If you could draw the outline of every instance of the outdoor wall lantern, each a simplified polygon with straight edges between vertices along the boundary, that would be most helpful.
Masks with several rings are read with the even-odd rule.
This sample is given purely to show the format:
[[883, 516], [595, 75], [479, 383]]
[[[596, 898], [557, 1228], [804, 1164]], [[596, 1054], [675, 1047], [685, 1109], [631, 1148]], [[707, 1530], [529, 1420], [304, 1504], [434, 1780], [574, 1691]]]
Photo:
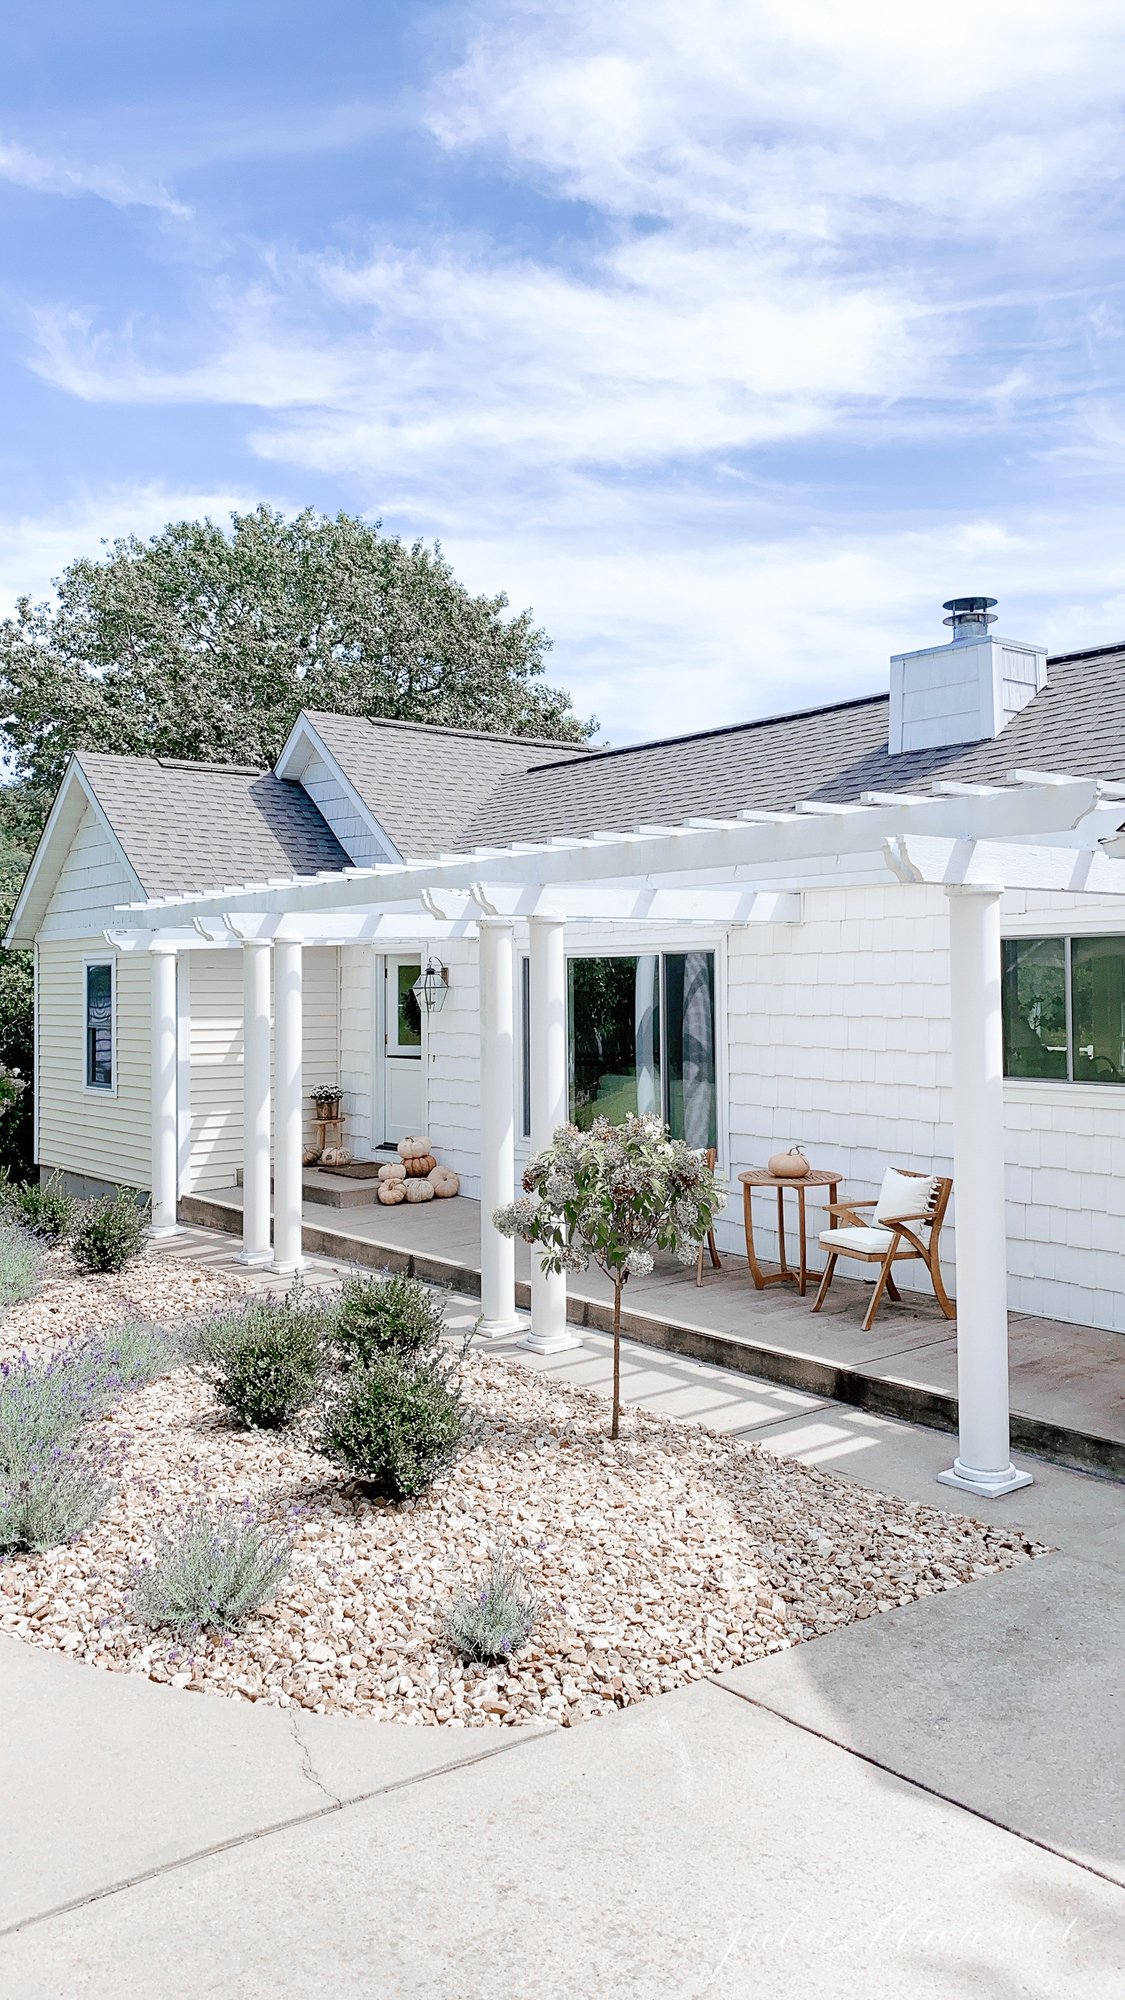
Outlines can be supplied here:
[[412, 990], [419, 1003], [423, 1005], [428, 1013], [439, 1011], [444, 1007], [449, 992], [449, 978], [448, 969], [438, 958], [428, 957]]

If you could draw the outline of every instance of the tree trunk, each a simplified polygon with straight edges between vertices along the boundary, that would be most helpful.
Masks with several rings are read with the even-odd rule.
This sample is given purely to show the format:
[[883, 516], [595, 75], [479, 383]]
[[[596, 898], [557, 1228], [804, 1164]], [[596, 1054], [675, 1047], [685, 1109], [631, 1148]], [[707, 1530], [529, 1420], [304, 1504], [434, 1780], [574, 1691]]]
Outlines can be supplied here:
[[616, 1441], [619, 1436], [620, 1398], [620, 1347], [622, 1292], [624, 1280], [619, 1275], [614, 1282], [613, 1357], [613, 1374], [611, 1440]]

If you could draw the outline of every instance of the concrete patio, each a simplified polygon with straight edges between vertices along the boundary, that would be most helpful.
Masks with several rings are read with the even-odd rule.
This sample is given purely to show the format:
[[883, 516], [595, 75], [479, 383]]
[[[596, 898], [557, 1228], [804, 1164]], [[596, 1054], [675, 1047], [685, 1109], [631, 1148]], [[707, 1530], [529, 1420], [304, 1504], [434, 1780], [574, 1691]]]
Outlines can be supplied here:
[[[933, 1298], [904, 1291], [902, 1303], [885, 1302], [870, 1332], [861, 1330], [871, 1285], [838, 1276], [822, 1313], [812, 1315], [813, 1285], [803, 1300], [790, 1285], [754, 1290], [744, 1257], [723, 1253], [722, 1271], [706, 1269], [703, 1287], [696, 1287], [694, 1270], [663, 1258], [649, 1277], [631, 1280], [626, 1292], [625, 1330], [641, 1343], [721, 1366], [819, 1398], [944, 1429], [957, 1427], [956, 1326], [941, 1315]], [[1097, 1329], [1013, 1312], [1009, 1317], [1013, 1449], [1125, 1479], [1125, 1336]], [[460, 1196], [453, 1201], [340, 1209], [307, 1199], [302, 1212], [305, 1251], [347, 1262], [404, 1269], [462, 1293], [479, 1295], [479, 1204]], [[605, 1330], [610, 1324], [610, 1287], [593, 1269], [570, 1279], [568, 1313], [574, 1324]], [[182, 1220], [233, 1233], [241, 1230], [241, 1187], [181, 1199]], [[531, 1253], [517, 1244], [517, 1300], [527, 1306]]]

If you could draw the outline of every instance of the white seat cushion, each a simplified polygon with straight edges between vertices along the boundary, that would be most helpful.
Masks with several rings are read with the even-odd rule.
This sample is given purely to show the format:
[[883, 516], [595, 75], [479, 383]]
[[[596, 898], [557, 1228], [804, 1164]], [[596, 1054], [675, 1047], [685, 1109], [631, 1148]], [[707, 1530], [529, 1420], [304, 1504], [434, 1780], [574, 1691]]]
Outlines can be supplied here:
[[830, 1229], [821, 1233], [819, 1240], [823, 1247], [839, 1252], [853, 1251], [868, 1254], [876, 1253], [882, 1255], [893, 1242], [893, 1231], [883, 1228], [863, 1226], [849, 1226]]
[[935, 1178], [905, 1175], [889, 1167], [885, 1173], [873, 1216], [874, 1224], [887, 1223], [907, 1217], [916, 1217], [925, 1212], [934, 1192]]

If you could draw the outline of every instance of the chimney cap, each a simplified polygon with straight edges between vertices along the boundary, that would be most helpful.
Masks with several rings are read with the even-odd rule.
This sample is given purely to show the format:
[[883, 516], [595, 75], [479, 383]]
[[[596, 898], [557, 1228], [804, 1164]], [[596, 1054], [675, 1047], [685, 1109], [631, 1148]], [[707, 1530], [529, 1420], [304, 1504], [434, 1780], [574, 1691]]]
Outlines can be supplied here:
[[989, 625], [997, 621], [993, 608], [997, 602], [995, 598], [987, 596], [965, 596], [945, 601], [943, 608], [949, 615], [942, 622], [952, 628], [954, 639], [963, 633], [983, 634]]

